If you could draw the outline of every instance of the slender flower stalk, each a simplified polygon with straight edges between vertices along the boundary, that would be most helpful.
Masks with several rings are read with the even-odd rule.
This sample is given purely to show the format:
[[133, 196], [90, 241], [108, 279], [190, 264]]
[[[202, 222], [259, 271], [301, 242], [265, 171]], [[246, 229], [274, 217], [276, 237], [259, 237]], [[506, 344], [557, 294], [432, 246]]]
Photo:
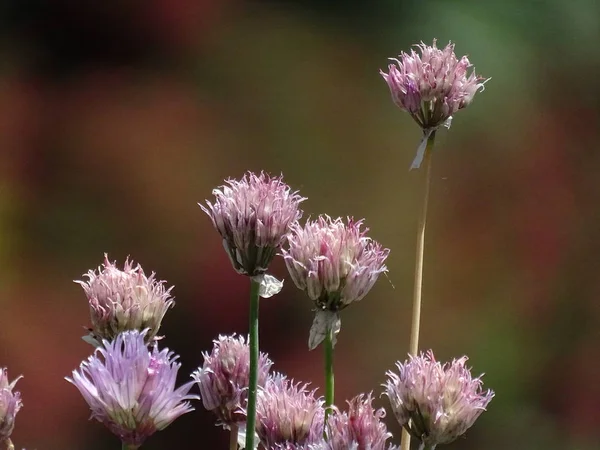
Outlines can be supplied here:
[[491, 390], [483, 391], [481, 377], [473, 378], [466, 365], [467, 357], [463, 357], [443, 365], [436, 361], [432, 352], [428, 352], [417, 356], [409, 355], [409, 359], [403, 363], [397, 362], [398, 373], [387, 371], [388, 380], [384, 387], [397, 420], [406, 431], [421, 442], [421, 448], [433, 450], [437, 445], [450, 443], [466, 432], [471, 427], [495, 395]]
[[334, 353], [333, 342], [333, 332], [331, 329], [327, 334], [324, 344], [325, 370], [325, 423], [327, 423], [327, 418], [331, 410], [331, 408], [334, 404], [334, 392], [335, 388], [334, 369], [334, 364], [333, 357]]
[[[418, 169], [424, 160], [426, 166], [425, 189], [418, 225], [415, 271], [415, 278], [409, 354], [416, 355], [418, 350], [423, 274], [424, 248], [427, 208], [431, 178], [431, 162], [436, 130], [441, 126], [450, 127], [453, 115], [470, 104], [477, 92], [483, 91], [486, 80], [472, 71], [468, 73], [472, 66], [466, 55], [458, 59], [454, 52], [454, 44], [450, 43], [443, 49], [438, 49], [434, 39], [432, 47], [422, 43], [416, 46], [420, 54], [413, 49], [410, 54], [402, 52], [397, 59], [391, 58], [392, 63], [388, 67], [388, 73], [379, 71], [389, 87], [393, 102], [401, 109], [409, 113], [422, 130], [423, 135], [410, 169]], [[410, 436], [403, 431], [402, 440], [402, 450], [408, 450], [410, 446]]]
[[304, 199], [286, 185], [281, 177], [271, 177], [263, 173], [258, 175], [248, 172], [239, 180], [228, 179], [225, 185], [212, 191], [216, 199], [214, 204], [207, 201], [207, 206], [200, 205], [202, 209], [210, 218], [215, 228], [222, 237], [224, 247], [236, 272], [251, 277], [249, 323], [250, 369], [249, 376], [246, 433], [246, 448], [250, 450], [254, 449], [254, 431], [256, 420], [256, 408], [259, 354], [258, 329], [259, 307], [259, 297], [269, 297], [279, 292], [283, 284], [266, 273], [269, 265], [288, 235], [291, 224], [299, 219], [302, 214], [299, 205]]
[[259, 348], [259, 329], [258, 325], [259, 317], [259, 291], [260, 287], [259, 282], [251, 279], [250, 300], [249, 333], [250, 351], [250, 363], [249, 384], [247, 412], [246, 431], [247, 433], [246, 448], [250, 450], [253, 449], [254, 432], [256, 425], [256, 406], [257, 400], [258, 378]]

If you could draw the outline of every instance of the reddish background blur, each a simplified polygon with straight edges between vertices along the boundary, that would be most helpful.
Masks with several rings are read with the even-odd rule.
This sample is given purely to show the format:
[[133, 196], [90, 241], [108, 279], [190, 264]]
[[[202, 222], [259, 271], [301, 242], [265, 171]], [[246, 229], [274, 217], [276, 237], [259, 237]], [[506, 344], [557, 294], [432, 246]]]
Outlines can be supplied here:
[[[531, 2], [419, 1], [309, 1], [265, 2], [168, 0], [13, 2], [2, 3], [0, 38], [0, 366], [8, 366], [10, 378], [24, 374], [18, 385], [24, 400], [13, 437], [18, 449], [118, 449], [118, 441], [96, 422], [87, 422], [89, 411], [78, 391], [63, 380], [91, 351], [80, 338], [89, 319], [82, 289], [71, 281], [101, 264], [104, 251], [121, 264], [128, 255], [174, 287], [177, 304], [163, 322], [164, 343], [182, 355], [181, 382], [202, 362], [201, 353], [219, 333], [246, 332], [248, 280], [234, 273], [209, 221], [198, 206], [225, 177], [239, 177], [246, 169], [283, 173], [287, 182], [307, 198], [305, 213], [365, 217], [373, 237], [391, 249], [389, 281], [383, 276], [367, 299], [345, 311], [336, 356], [337, 403], [362, 391], [380, 392], [385, 372], [407, 353], [415, 237], [421, 173], [407, 171], [420, 137], [410, 117], [396, 109], [378, 72], [392, 56], [420, 41], [456, 42], [458, 55], [467, 53], [481, 74], [493, 78], [471, 106], [456, 116], [451, 131], [440, 133], [435, 158], [426, 252], [422, 348], [433, 348], [441, 360], [468, 354], [475, 371], [498, 394], [474, 428], [447, 449], [600, 449], [600, 278], [598, 274], [600, 216], [599, 141], [600, 5], [593, 0]], [[306, 350], [312, 305], [288, 278], [282, 294], [261, 304], [261, 347], [275, 360], [275, 369], [321, 386], [322, 354]], [[198, 402], [196, 410], [150, 438], [144, 448], [226, 448], [227, 437]], [[279, 258], [272, 272], [287, 278]], [[399, 429], [389, 414], [389, 424], [399, 440]]]

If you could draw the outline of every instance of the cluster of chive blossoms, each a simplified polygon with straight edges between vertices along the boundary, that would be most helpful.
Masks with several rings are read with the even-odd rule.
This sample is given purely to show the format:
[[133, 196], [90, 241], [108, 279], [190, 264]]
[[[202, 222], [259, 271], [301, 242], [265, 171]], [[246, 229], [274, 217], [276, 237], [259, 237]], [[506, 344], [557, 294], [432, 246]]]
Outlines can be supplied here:
[[[91, 415], [120, 439], [124, 450], [136, 450], [156, 432], [164, 429], [181, 416], [194, 410], [192, 402], [201, 402], [205, 409], [214, 413], [217, 425], [231, 431], [230, 449], [238, 449], [239, 433], [246, 436], [247, 450], [254, 450], [254, 435], [261, 450], [397, 450], [384, 422], [385, 409], [373, 407], [373, 394], [359, 394], [349, 401], [345, 412], [333, 404], [333, 370], [331, 353], [341, 326], [339, 312], [366, 297], [386, 267], [389, 250], [368, 236], [362, 220], [331, 218], [325, 214], [302, 225], [299, 204], [305, 200], [278, 177], [248, 172], [239, 180], [227, 179], [225, 185], [214, 190], [215, 201], [202, 207], [218, 233], [235, 272], [252, 278], [253, 292], [265, 299], [279, 292], [282, 284], [266, 273], [275, 255], [282, 255], [294, 285], [305, 293], [316, 311], [307, 342], [310, 350], [325, 342], [325, 353], [332, 369], [325, 398], [305, 384], [271, 371], [273, 364], [266, 353], [259, 353], [257, 342], [259, 320], [247, 340], [238, 335], [217, 337], [210, 352], [202, 352], [203, 365], [191, 374], [191, 379], [177, 388], [176, 379], [181, 366], [176, 355], [167, 348], [160, 349], [157, 334], [167, 311], [175, 305], [170, 290], [152, 274], [147, 278], [141, 266], [127, 260], [122, 271], [105, 256], [103, 268], [86, 273], [88, 281], [79, 281], [88, 300], [91, 320], [90, 334], [83, 339], [96, 347], [67, 380], [78, 389], [91, 411]], [[421, 443], [421, 449], [433, 450], [437, 445], [450, 443], [467, 431], [494, 397], [492, 390], [483, 391], [481, 378], [473, 378], [466, 365], [466, 356], [444, 365], [436, 361], [431, 351], [397, 363], [398, 374], [388, 371], [384, 393], [399, 424]], [[468, 58], [456, 59], [451, 43], [441, 51], [433, 43], [433, 47], [420, 44], [421, 55], [404, 53], [383, 77], [389, 85], [395, 104], [408, 111], [424, 130], [433, 130], [449, 119], [453, 113], [469, 104], [484, 82], [474, 72], [467, 76]], [[22, 405], [19, 392], [12, 392], [19, 377], [9, 384], [6, 369], [0, 370], [0, 449], [15, 449], [10, 439], [16, 415]]]

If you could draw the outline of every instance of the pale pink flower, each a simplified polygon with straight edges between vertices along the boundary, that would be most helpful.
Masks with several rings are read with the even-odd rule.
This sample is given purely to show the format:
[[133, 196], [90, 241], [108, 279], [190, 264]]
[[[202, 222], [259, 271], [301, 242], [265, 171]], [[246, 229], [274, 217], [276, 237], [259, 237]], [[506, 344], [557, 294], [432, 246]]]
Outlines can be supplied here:
[[467, 56], [458, 59], [454, 52], [454, 44], [450, 43], [443, 49], [438, 49], [434, 39], [432, 47], [422, 43], [416, 46], [421, 54], [411, 50], [410, 54], [402, 52], [398, 59], [390, 58], [394, 63], [388, 66], [388, 74], [381, 70], [380, 73], [389, 86], [393, 101], [400, 108], [408, 112], [423, 129], [434, 129], [445, 123], [459, 110], [469, 105], [478, 91], [483, 91], [485, 80], [476, 74], [474, 70], [469, 73], [471, 65]]
[[[249, 378], [249, 345], [242, 336], [221, 336], [212, 342], [215, 342], [211, 353], [203, 353], [204, 363], [192, 376], [199, 387], [203, 404], [207, 410], [214, 412], [218, 420], [217, 425], [222, 425], [229, 428], [234, 424], [246, 421], [244, 411], [247, 405]], [[258, 368], [258, 386], [264, 386], [273, 363], [266, 354], [260, 353]]]
[[393, 436], [388, 431], [383, 419], [386, 411], [382, 408], [376, 410], [372, 405], [373, 398], [371, 394], [367, 395], [360, 394], [348, 402], [348, 412], [342, 412], [336, 411], [328, 417], [327, 426], [327, 440], [322, 450], [346, 450], [350, 449], [361, 450], [394, 450], [397, 448], [386, 442]]
[[296, 383], [279, 374], [275, 374], [268, 379], [264, 387], [259, 389], [257, 399], [257, 413], [256, 432], [260, 439], [261, 444], [268, 449], [275, 448], [294, 448], [298, 449], [320, 441], [323, 437], [324, 403], [323, 399], [314, 397], [316, 390], [309, 391], [307, 384]]
[[104, 266], [97, 271], [90, 271], [85, 275], [89, 281], [74, 281], [82, 286], [88, 299], [92, 326], [89, 336], [83, 338], [97, 347], [103, 339], [112, 340], [120, 333], [127, 330], [135, 330], [142, 331], [147, 329], [146, 338], [149, 342], [155, 339], [166, 311], [175, 304], [171, 294], [172, 287], [166, 290], [164, 285], [165, 281], [157, 281], [153, 272], [148, 278], [139, 264], [135, 265], [128, 258], [125, 262], [123, 270], [118, 269], [115, 263], [111, 263], [105, 253]]
[[413, 436], [430, 448], [453, 441], [471, 427], [495, 395], [491, 390], [483, 391], [481, 377], [473, 378], [465, 364], [468, 358], [466, 356], [443, 365], [436, 361], [432, 352], [428, 353], [413, 357], [403, 363], [397, 362], [398, 374], [387, 371], [388, 380], [384, 387], [397, 421]]
[[223, 245], [235, 270], [239, 273], [253, 277], [264, 274], [289, 231], [289, 226], [303, 215], [299, 205], [304, 199], [283, 182], [282, 177], [273, 177], [261, 172], [259, 176], [247, 171], [241, 180], [228, 179], [225, 185], [213, 190], [213, 194], [216, 198], [214, 204], [207, 201], [207, 207], [200, 205], [202, 209], [210, 218], [215, 228], [223, 238]]

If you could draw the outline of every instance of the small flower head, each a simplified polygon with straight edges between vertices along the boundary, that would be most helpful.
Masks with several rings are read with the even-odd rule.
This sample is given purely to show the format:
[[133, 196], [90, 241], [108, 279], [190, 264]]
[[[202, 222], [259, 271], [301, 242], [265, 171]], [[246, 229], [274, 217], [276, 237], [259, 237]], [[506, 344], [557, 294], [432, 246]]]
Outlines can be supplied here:
[[[221, 336], [215, 341], [211, 354], [203, 353], [204, 363], [192, 376], [199, 387], [203, 404], [206, 409], [214, 412], [218, 419], [217, 425], [223, 425], [227, 427], [233, 424], [245, 421], [244, 411], [246, 407], [249, 382], [249, 346], [242, 336]], [[258, 373], [258, 386], [264, 386], [273, 362], [262, 352], [259, 356]]]
[[288, 238], [289, 248], [281, 250], [291, 277], [298, 288], [304, 290], [320, 310], [340, 311], [353, 302], [361, 300], [373, 286], [380, 274], [388, 270], [384, 263], [390, 252], [365, 235], [369, 228], [361, 230], [363, 220], [355, 221], [350, 217], [346, 224], [340, 217], [334, 220], [327, 216], [321, 216], [315, 221], [308, 221], [304, 227], [296, 223], [292, 227], [292, 232]]
[[372, 405], [373, 398], [370, 394], [366, 396], [361, 394], [348, 402], [349, 407], [348, 412], [341, 413], [337, 412], [329, 416], [327, 426], [328, 438], [325, 450], [346, 450], [352, 448], [356, 450], [391, 450], [396, 448], [391, 445], [386, 446], [386, 442], [392, 435], [388, 431], [385, 424], [382, 420], [385, 416], [385, 412], [383, 408], [375, 410]]
[[149, 351], [146, 345], [146, 332], [134, 330], [121, 333], [111, 342], [105, 340], [86, 361], [81, 364], [79, 370], [73, 371], [72, 378], [65, 379], [77, 387], [91, 409], [91, 416], [106, 426], [127, 445], [137, 448], [154, 432], [165, 428], [181, 415], [194, 410], [186, 400], [199, 398], [188, 393], [194, 382], [187, 383], [179, 388], [175, 388], [176, 379], [180, 364], [176, 362], [177, 357], [167, 349], [159, 351], [156, 344]]
[[96, 271], [90, 271], [85, 275], [89, 281], [75, 281], [83, 287], [89, 302], [92, 327], [89, 336], [83, 338], [98, 346], [104, 339], [112, 340], [120, 333], [126, 330], [136, 330], [140, 331], [148, 329], [146, 336], [148, 342], [155, 339], [166, 311], [175, 304], [170, 294], [172, 287], [165, 290], [164, 281], [157, 281], [153, 272], [148, 278], [140, 265], [134, 266], [134, 262], [127, 259], [123, 270], [118, 269], [115, 263], [111, 263], [105, 253], [105, 260], [103, 266]]
[[389, 371], [387, 375], [389, 379], [385, 385], [385, 393], [388, 397], [397, 420], [411, 435], [419, 439], [427, 446], [434, 447], [439, 444], [450, 443], [470, 428], [495, 395], [491, 390], [483, 391], [481, 378], [472, 378], [470, 371], [465, 365], [468, 358], [466, 356], [443, 365], [434, 359], [433, 353], [430, 351], [423, 355], [412, 357], [404, 363], [397, 362], [399, 374]]
[[278, 447], [285, 448], [299, 448], [318, 442], [322, 439], [324, 414], [323, 406], [324, 402], [322, 398], [315, 398], [315, 390], [311, 391], [307, 390], [308, 385], [294, 384], [293, 380], [289, 380], [284, 376], [277, 374], [268, 379], [264, 388], [259, 389], [257, 400], [257, 419], [256, 430], [262, 445], [269, 449]]
[[0, 444], [1, 444], [8, 440], [14, 428], [15, 420], [16, 415], [22, 406], [20, 392], [13, 391], [16, 384], [21, 377], [21, 375], [11, 382], [8, 381], [8, 376], [6, 367], [5, 368], [0, 369]]
[[228, 179], [225, 185], [213, 190], [213, 194], [216, 198], [214, 204], [207, 201], [207, 207], [200, 205], [202, 209], [211, 219], [212, 223], [223, 239], [223, 244], [235, 270], [242, 275], [255, 276], [264, 274], [289, 230], [290, 224], [299, 219], [302, 214], [299, 205], [304, 199], [283, 182], [282, 177], [271, 177], [263, 173], [258, 175], [248, 172], [239, 180]]
[[437, 49], [435, 39], [431, 47], [423, 43], [415, 46], [420, 50], [420, 55], [412, 49], [410, 54], [402, 52], [398, 59], [390, 59], [396, 63], [388, 65], [388, 74], [381, 70], [380, 73], [389, 86], [393, 101], [400, 108], [408, 112], [423, 129], [434, 129], [445, 123], [459, 110], [469, 105], [478, 91], [483, 91], [485, 80], [473, 71], [468, 75], [468, 70], [471, 66], [468, 58], [464, 55], [459, 61], [454, 52], [454, 44], [450, 43], [443, 49]]

